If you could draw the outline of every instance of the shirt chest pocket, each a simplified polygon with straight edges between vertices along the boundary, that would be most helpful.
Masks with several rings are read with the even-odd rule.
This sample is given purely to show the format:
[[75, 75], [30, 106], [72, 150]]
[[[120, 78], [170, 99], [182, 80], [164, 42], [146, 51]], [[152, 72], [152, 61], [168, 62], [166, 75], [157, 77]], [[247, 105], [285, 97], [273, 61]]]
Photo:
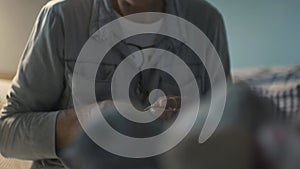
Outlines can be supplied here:
[[98, 69], [96, 76], [95, 83], [95, 91], [97, 99], [97, 101], [110, 100], [112, 99], [111, 92], [111, 83], [113, 75], [117, 67], [117, 65], [102, 63]]
[[[69, 81], [68, 79], [69, 86], [73, 86], [72, 81], [72, 79], [76, 73], [76, 76], [80, 76], [80, 78], [95, 84], [95, 92], [97, 100], [98, 101], [108, 100], [111, 99], [111, 81], [114, 73], [117, 67], [117, 65], [108, 63], [102, 63], [98, 68], [98, 65], [94, 63], [89, 62], [85, 62], [79, 63], [81, 68], [80, 71], [74, 72], [76, 62], [74, 61], [66, 61], [66, 71]], [[96, 75], [95, 77], [95, 72], [90, 71], [93, 70], [97, 70]]]
[[[180, 70], [179, 66], [174, 65], [170, 65], [171, 69], [170, 67], [169, 70], [172, 70], [172, 74], [174, 74], [178, 77], [182, 77], [180, 79], [187, 82], [195, 78], [196, 80], [201, 79], [203, 75], [204, 67], [202, 64], [194, 63], [188, 63], [186, 64], [190, 71], [192, 72], [193, 76], [194, 77], [187, 77], [187, 75], [181, 70]], [[162, 74], [161, 76], [161, 80], [163, 80], [169, 81], [166, 79], [170, 79], [169, 74]]]
[[[68, 60], [70, 61], [65, 61], [66, 67], [66, 72], [73, 75], [73, 73], [75, 73], [90, 80], [99, 81], [111, 81], [112, 78], [117, 66], [116, 64], [106, 63], [102, 63], [99, 65], [95, 64], [97, 63], [87, 62], [82, 62], [76, 63], [80, 65], [80, 69], [77, 68], [76, 71], [78, 72], [74, 72], [75, 70], [76, 61], [74, 60]], [[95, 74], [95, 69], [96, 71], [96, 77], [94, 76]]]
[[[179, 70], [176, 70], [176, 65], [172, 65], [173, 69], [173, 73], [178, 74], [177, 77], [179, 77], [180, 83], [182, 85], [184, 85], [180, 87], [188, 87], [193, 80], [196, 80], [199, 90], [202, 93], [206, 91], [205, 87], [206, 85], [207, 79], [205, 79], [205, 69], [202, 63], [188, 63], [185, 65], [187, 65], [191, 72], [192, 72], [193, 76], [190, 77]], [[160, 85], [162, 89], [174, 95], [174, 94], [178, 94], [178, 88], [179, 82], [175, 81], [175, 79], [168, 74], [161, 74], [160, 81]]]

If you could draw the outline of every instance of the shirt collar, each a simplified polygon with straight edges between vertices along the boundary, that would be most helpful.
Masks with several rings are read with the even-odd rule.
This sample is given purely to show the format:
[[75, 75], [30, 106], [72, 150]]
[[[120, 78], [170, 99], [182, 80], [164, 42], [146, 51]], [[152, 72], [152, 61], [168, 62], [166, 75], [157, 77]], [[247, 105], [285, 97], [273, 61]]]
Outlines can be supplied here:
[[[118, 17], [114, 11], [110, 0], [93, 0], [92, 14], [91, 17], [89, 34], [91, 36], [102, 27], [112, 21], [118, 18]], [[180, 0], [166, 0], [166, 13], [177, 16], [182, 17], [185, 15], [180, 7]], [[164, 37], [159, 44], [159, 45], [166, 46], [163, 48], [172, 49], [179, 49], [178, 43], [172, 41], [168, 43], [163, 42], [165, 41]], [[107, 40], [111, 34], [112, 33], [108, 31], [110, 30], [104, 30], [104, 29], [100, 31], [101, 37], [98, 37], [103, 40]], [[178, 34], [182, 34], [183, 37], [184, 35], [184, 30], [180, 30], [182, 31]]]

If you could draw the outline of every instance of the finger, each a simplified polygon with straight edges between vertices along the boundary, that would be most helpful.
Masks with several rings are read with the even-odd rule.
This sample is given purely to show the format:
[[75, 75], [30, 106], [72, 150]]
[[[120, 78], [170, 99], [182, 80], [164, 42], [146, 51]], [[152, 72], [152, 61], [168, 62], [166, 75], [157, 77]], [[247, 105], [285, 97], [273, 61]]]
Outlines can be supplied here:
[[161, 117], [159, 118], [165, 120], [169, 120], [173, 118], [177, 113], [178, 112], [170, 111], [165, 111]]
[[163, 114], [171, 114], [178, 113], [178, 110], [176, 109], [169, 109], [155, 108], [151, 108], [151, 113], [156, 114], [162, 112], [164, 112], [161, 114], [165, 115]]

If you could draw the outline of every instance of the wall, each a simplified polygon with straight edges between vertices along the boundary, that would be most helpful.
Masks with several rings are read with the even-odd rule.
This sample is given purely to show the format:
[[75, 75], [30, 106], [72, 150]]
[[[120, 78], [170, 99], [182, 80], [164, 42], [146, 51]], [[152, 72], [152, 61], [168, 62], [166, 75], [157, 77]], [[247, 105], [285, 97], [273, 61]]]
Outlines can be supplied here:
[[221, 11], [225, 19], [228, 32], [233, 69], [234, 68], [269, 65], [279, 65], [300, 64], [300, 9], [300, 0], [207, 0], [210, 2]]
[[21, 56], [35, 20], [42, 5], [45, 4], [46, 0], [0, 0], [0, 60], [0, 70], [1, 74], [4, 73], [13, 73], [16, 71], [20, 56]]

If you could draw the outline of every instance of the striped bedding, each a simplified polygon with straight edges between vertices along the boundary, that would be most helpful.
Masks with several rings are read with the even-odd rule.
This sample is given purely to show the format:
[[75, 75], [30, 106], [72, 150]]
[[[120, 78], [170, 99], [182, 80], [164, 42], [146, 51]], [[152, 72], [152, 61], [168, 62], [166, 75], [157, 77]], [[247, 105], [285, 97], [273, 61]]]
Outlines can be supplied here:
[[298, 66], [279, 67], [265, 68], [261, 68], [237, 70], [233, 71], [233, 77], [235, 82], [244, 82], [248, 84], [251, 88], [261, 96], [271, 99], [275, 103], [277, 111], [285, 118], [293, 118], [294, 116], [298, 116], [300, 109], [300, 65]]

